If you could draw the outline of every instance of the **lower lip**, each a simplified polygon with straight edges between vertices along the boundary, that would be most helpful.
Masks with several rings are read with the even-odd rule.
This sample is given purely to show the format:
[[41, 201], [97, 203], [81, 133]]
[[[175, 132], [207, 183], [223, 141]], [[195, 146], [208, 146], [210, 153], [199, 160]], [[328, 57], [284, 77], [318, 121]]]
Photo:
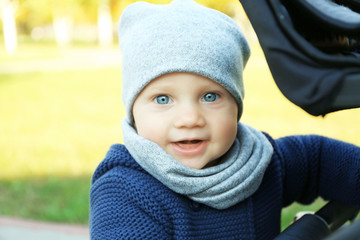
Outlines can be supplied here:
[[189, 156], [196, 155], [202, 153], [206, 148], [208, 143], [207, 141], [203, 141], [195, 144], [187, 144], [171, 143], [172, 147], [176, 153], [180, 155]]

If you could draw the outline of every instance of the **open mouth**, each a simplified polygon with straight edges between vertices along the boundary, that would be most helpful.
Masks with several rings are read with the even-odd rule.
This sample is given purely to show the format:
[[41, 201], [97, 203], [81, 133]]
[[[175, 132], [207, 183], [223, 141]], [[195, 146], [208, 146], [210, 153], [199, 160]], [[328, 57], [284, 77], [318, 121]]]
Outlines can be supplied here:
[[173, 148], [178, 154], [185, 155], [193, 155], [198, 154], [202, 152], [206, 149], [207, 143], [207, 141], [199, 139], [193, 139], [191, 140], [184, 140], [172, 143]]
[[184, 141], [180, 141], [177, 143], [184, 144], [196, 144], [202, 142], [202, 140], [182, 140]]

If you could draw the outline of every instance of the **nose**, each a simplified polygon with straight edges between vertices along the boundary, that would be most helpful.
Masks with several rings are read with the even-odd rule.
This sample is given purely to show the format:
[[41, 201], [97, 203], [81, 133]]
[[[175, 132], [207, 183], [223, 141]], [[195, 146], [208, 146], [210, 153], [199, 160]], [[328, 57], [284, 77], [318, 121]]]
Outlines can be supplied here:
[[199, 106], [196, 106], [192, 104], [188, 104], [187, 106], [183, 106], [178, 108], [178, 112], [176, 115], [174, 122], [174, 126], [177, 128], [189, 128], [204, 127], [206, 122], [204, 117], [204, 113], [201, 110]]

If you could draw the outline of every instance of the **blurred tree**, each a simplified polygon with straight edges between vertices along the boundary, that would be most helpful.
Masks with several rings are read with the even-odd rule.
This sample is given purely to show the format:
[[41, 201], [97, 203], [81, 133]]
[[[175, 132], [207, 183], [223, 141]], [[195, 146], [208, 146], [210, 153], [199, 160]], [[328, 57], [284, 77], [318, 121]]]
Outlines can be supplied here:
[[[94, 35], [96, 39], [96, 25], [97, 27], [97, 39], [101, 45], [105, 45], [112, 44], [116, 29], [117, 23], [125, 7], [138, 0], [0, 0], [3, 24], [5, 25], [4, 16], [7, 15], [6, 27], [2, 28], [7, 31], [7, 37], [13, 35], [12, 39], [16, 39], [16, 33], [28, 35], [32, 33], [41, 33], [46, 29], [50, 31], [54, 30], [54, 35], [56, 40], [59, 45], [66, 45], [72, 41], [72, 33], [76, 33], [80, 35], [78, 26], [87, 26], [91, 31], [95, 30]], [[198, 2], [209, 7], [219, 10], [234, 18], [241, 8], [238, 0], [195, 0]], [[171, 0], [147, 0], [147, 2], [158, 4], [166, 4], [171, 2]], [[14, 44], [11, 48], [8, 43], [9, 49], [16, 49], [16, 41], [6, 41]], [[11, 6], [12, 11], [4, 10], [5, 3]], [[15, 27], [15, 17], [17, 21], [17, 30]], [[17, 4], [18, 6], [16, 13], [15, 11]]]
[[29, 35], [35, 27], [52, 25], [58, 37], [56, 38], [60, 38], [59, 32], [64, 32], [70, 36], [66, 37], [62, 36], [63, 39], [57, 41], [67, 41], [64, 39], [72, 37], [70, 35], [72, 25], [79, 24], [90, 23], [94, 24], [97, 20], [97, 10], [98, 0], [63, 0], [59, 1], [55, 0], [19, 0], [18, 19], [18, 23], [19, 33]]
[[3, 30], [5, 47], [6, 51], [9, 54], [14, 54], [17, 48], [17, 32], [15, 18], [15, 13], [18, 5], [18, 1], [16, 0], [0, 0], [1, 17], [3, 25]]
[[233, 18], [235, 18], [238, 13], [239, 10], [241, 10], [241, 5], [239, 0], [225, 0], [221, 1], [211, 0], [196, 0], [197, 2], [206, 6], [210, 8], [212, 8], [222, 12]]
[[[194, 0], [203, 5], [217, 10], [222, 12], [226, 14], [235, 20], [243, 29], [246, 32], [250, 31], [252, 35], [251, 26], [245, 13], [239, 0], [221, 0], [223, 1], [215, 0]], [[143, 1], [156, 4], [168, 4], [173, 0], [123, 0], [121, 1], [111, 0], [112, 5], [111, 6], [113, 18], [114, 21], [118, 21], [123, 11], [128, 5], [138, 1]]]
[[73, 25], [83, 22], [90, 22], [94, 23], [96, 18], [96, 6], [98, 1], [94, 0], [63, 0], [59, 1], [55, 0], [42, 0], [47, 1], [52, 13], [53, 25], [55, 33], [55, 38], [57, 43], [61, 46], [68, 45], [72, 40], [72, 29]]
[[[239, 23], [241, 23], [241, 25], [245, 25], [244, 28], [248, 28], [249, 24], [248, 20], [242, 7], [239, 0], [221, 0], [223, 1], [215, 0], [194, 0], [197, 2], [208, 7], [218, 10], [222, 12], [235, 19]], [[113, 22], [118, 22], [123, 10], [129, 5], [137, 1], [143, 1], [156, 4], [168, 4], [173, 0], [120, 0], [122, 1], [116, 0], [110, 0], [110, 4], [113, 18]]]
[[110, 7], [110, 0], [103, 0], [99, 2], [98, 11], [98, 36], [99, 44], [102, 46], [107, 46], [112, 45], [113, 41], [113, 28], [112, 21], [113, 23]]
[[[208, 7], [215, 9], [224, 13], [230, 16], [230, 17], [234, 17], [239, 9], [241, 9], [241, 5], [239, 1], [240, 0], [221, 0], [223, 1], [215, 0], [194, 0], [197, 2]], [[124, 0], [122, 1], [117, 1], [118, 3], [117, 8], [117, 12], [121, 13], [128, 5], [137, 1], [143, 1], [156, 4], [166, 4], [171, 2], [171, 0]]]

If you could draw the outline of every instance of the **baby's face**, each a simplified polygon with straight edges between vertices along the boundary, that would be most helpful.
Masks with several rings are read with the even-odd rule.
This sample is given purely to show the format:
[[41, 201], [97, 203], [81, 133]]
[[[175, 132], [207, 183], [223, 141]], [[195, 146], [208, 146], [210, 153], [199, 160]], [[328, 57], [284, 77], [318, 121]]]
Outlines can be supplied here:
[[217, 164], [216, 160], [228, 151], [235, 139], [237, 130], [237, 120], [238, 108], [236, 102], [230, 93], [220, 85], [209, 79], [199, 75], [188, 73], [170, 73], [161, 76], [149, 83], [139, 95], [135, 101], [133, 107], [133, 114], [137, 131], [139, 135], [156, 143], [177, 160], [184, 165], [196, 169], [200, 169]]

